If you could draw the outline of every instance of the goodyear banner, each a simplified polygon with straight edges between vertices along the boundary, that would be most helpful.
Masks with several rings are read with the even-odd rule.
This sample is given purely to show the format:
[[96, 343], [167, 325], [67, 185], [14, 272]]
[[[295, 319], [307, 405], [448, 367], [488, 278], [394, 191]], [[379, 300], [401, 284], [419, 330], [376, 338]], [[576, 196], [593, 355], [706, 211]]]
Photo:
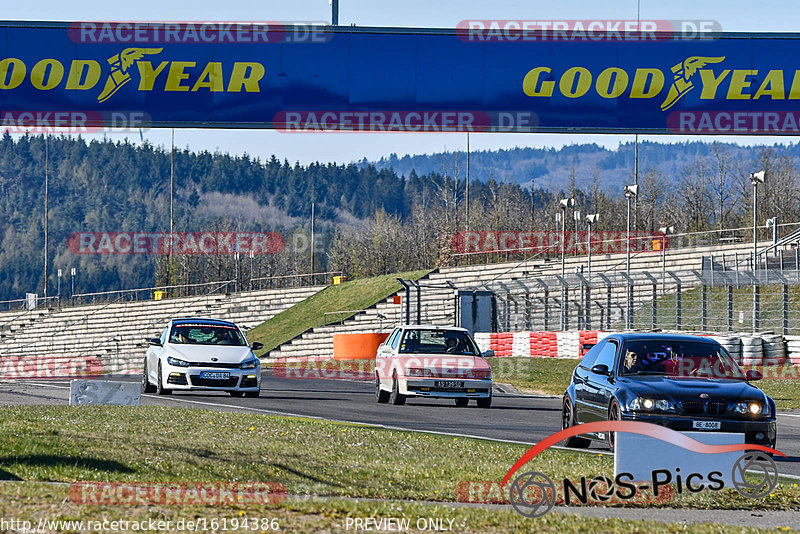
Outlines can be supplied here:
[[0, 23], [0, 119], [4, 128], [82, 123], [88, 128], [111, 126], [279, 128], [288, 131], [330, 130], [435, 131], [562, 131], [797, 134], [800, 126], [800, 35], [717, 34], [700, 38], [669, 35], [647, 39], [617, 34], [588, 39], [516, 34], [493, 36], [462, 30], [349, 28], [271, 23], [5, 23]]

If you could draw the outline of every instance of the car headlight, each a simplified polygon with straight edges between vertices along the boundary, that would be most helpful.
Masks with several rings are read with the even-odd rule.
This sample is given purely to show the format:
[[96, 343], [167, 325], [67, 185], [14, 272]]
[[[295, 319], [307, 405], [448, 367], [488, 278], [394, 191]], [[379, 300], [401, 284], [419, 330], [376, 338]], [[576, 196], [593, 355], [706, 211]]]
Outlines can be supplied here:
[[675, 412], [675, 406], [671, 401], [664, 399], [658, 399], [637, 397], [629, 403], [629, 409], [633, 411], [664, 412]]
[[243, 369], [254, 369], [259, 365], [259, 361], [256, 359], [251, 359], [253, 360], [248, 360], [240, 364], [240, 368]]
[[429, 377], [433, 375], [430, 369], [426, 368], [418, 368], [410, 367], [406, 369], [406, 375], [412, 377]]
[[734, 409], [735, 412], [741, 415], [768, 415], [769, 411], [768, 405], [755, 401], [750, 401], [746, 402], [741, 402], [737, 403]]
[[176, 358], [171, 357], [167, 357], [167, 361], [170, 365], [180, 367], [186, 367], [190, 366], [190, 363]]

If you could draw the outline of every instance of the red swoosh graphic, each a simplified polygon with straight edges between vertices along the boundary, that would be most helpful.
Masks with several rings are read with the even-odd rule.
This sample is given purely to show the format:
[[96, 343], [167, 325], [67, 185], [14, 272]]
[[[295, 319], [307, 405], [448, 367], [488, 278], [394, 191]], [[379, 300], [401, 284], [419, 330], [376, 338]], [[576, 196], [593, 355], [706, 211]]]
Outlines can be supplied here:
[[713, 445], [702, 443], [679, 432], [666, 427], [650, 423], [635, 421], [600, 421], [587, 423], [567, 428], [549, 436], [530, 448], [510, 469], [501, 483], [501, 487], [526, 463], [551, 446], [563, 440], [580, 434], [611, 431], [616, 432], [624, 432], [649, 436], [676, 445], [693, 452], [707, 454], [725, 453], [742, 450], [758, 450], [775, 454], [785, 457], [783, 453], [775, 449], [761, 445], [747, 444]]

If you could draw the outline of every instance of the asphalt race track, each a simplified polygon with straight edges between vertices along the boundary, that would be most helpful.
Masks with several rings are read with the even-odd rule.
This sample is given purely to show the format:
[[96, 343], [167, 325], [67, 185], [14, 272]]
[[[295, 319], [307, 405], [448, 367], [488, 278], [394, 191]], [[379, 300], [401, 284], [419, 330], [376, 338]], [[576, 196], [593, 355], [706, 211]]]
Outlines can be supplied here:
[[[388, 427], [519, 442], [533, 444], [560, 429], [560, 398], [502, 393], [496, 390], [493, 394], [493, 406], [489, 409], [479, 409], [472, 402], [469, 407], [459, 408], [450, 399], [409, 399], [404, 407], [376, 403], [372, 382], [336, 380], [277, 378], [267, 368], [262, 374], [261, 398], [234, 398], [223, 392], [203, 393], [196, 392], [174, 393], [169, 396], [143, 395], [143, 404], [152, 405], [247, 411], [257, 413], [304, 416], [377, 425]], [[65, 405], [68, 401], [68, 381], [17, 380], [0, 382], [0, 405], [38, 404], [43, 405]], [[781, 474], [800, 478], [800, 413], [778, 413], [778, 447], [788, 458], [775, 458]], [[140, 381], [140, 375], [110, 377], [115, 380]], [[602, 447], [594, 446], [597, 452], [605, 452]]]

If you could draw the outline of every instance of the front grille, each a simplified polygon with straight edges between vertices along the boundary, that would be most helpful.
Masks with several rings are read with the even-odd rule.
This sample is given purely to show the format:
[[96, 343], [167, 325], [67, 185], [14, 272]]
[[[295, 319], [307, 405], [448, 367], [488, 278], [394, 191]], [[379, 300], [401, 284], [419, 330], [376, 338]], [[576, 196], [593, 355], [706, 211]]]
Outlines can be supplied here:
[[683, 413], [688, 414], [698, 415], [703, 413], [703, 403], [700, 401], [685, 401], [682, 403]]
[[717, 416], [724, 415], [727, 411], [727, 403], [722, 401], [709, 401], [706, 405], [706, 410], [707, 414], [713, 416]]
[[205, 362], [204, 362], [190, 362], [190, 367], [202, 367], [219, 368], [238, 369], [241, 365], [237, 363], [232, 364], [232, 363]]
[[214, 387], [236, 387], [240, 378], [236, 376], [230, 378], [226, 380], [217, 380], [200, 378], [200, 375], [189, 375], [193, 386]]

